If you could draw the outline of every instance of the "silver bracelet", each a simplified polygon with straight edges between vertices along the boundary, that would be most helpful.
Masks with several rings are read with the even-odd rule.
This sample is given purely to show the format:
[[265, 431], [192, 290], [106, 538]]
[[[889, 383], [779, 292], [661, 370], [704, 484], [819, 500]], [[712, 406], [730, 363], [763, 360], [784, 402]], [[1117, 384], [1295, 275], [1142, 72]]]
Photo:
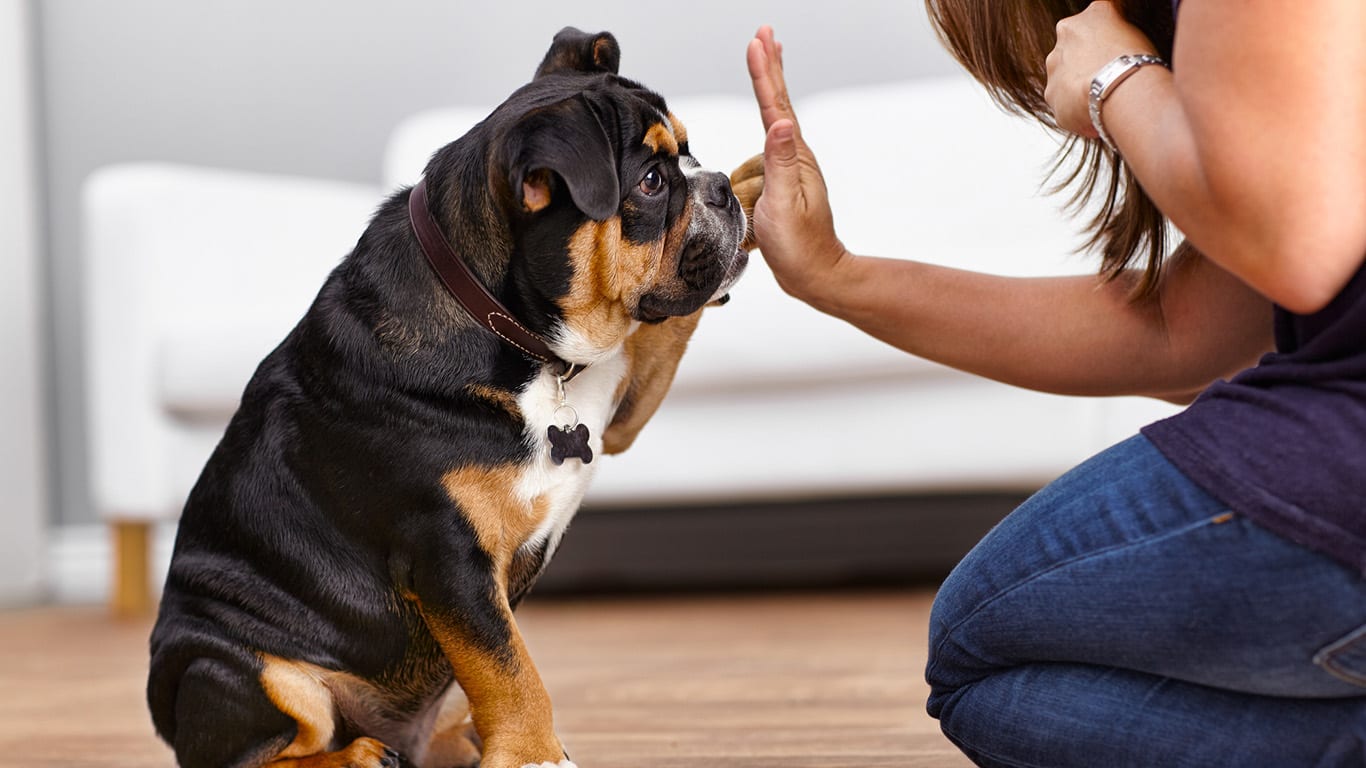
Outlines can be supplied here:
[[1167, 62], [1160, 57], [1148, 54], [1126, 54], [1117, 57], [1101, 68], [1092, 79], [1089, 91], [1089, 113], [1092, 124], [1104, 144], [1112, 151], [1118, 154], [1118, 150], [1105, 128], [1101, 116], [1101, 111], [1103, 103], [1118, 85], [1146, 65], [1159, 65], [1165, 68], [1170, 68]]

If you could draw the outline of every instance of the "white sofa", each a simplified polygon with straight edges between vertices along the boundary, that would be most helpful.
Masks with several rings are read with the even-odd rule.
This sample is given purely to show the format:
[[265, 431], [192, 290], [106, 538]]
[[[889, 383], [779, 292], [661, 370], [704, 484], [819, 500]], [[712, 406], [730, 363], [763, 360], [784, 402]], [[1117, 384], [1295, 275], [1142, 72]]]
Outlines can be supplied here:
[[[300, 317], [330, 269], [347, 253], [383, 195], [415, 181], [432, 150], [462, 134], [493, 105], [419, 113], [396, 127], [388, 145], [381, 186], [158, 164], [106, 167], [89, 179], [84, 194], [89, 426], [93, 502], [105, 518], [126, 523], [173, 519], [256, 365]], [[1035, 488], [1084, 458], [1174, 408], [1139, 398], [1085, 399], [1037, 394], [973, 377], [901, 353], [782, 294], [758, 257], [725, 308], [710, 310], [690, 347], [670, 396], [629, 453], [604, 460], [588, 500], [592, 506], [626, 506]], [[958, 76], [820, 93], [796, 103], [805, 134], [823, 163], [841, 236], [854, 251], [912, 258], [1000, 274], [1043, 275], [1092, 271], [1093, 261], [1074, 254], [1078, 226], [1059, 212], [1060, 199], [1042, 194], [1042, 178], [1055, 149], [1054, 139], [1030, 123], [1001, 114], [971, 80]], [[688, 126], [693, 152], [706, 166], [728, 170], [762, 148], [763, 135], [752, 102], [734, 97], [671, 98], [670, 106]]]

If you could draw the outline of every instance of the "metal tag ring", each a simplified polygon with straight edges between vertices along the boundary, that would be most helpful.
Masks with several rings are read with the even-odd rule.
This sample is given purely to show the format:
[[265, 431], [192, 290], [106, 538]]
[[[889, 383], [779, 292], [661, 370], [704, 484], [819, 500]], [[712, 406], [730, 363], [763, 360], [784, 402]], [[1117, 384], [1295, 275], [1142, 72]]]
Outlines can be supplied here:
[[552, 420], [558, 421], [561, 413], [567, 410], [571, 416], [571, 420], [564, 422], [563, 428], [567, 431], [579, 424], [579, 418], [576, 410], [571, 405], [565, 404], [560, 404], [552, 414]]

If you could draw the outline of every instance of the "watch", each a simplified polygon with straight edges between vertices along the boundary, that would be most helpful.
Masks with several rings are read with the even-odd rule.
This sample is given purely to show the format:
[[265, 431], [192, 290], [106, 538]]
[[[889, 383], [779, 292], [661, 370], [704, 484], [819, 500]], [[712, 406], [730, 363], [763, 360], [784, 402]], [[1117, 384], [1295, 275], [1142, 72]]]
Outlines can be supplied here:
[[1148, 54], [1125, 54], [1114, 59], [1105, 65], [1096, 73], [1091, 82], [1088, 97], [1090, 119], [1100, 138], [1111, 151], [1118, 153], [1118, 149], [1105, 129], [1101, 115], [1102, 104], [1118, 85], [1145, 65], [1158, 65], [1169, 69], [1168, 63], [1159, 56]]

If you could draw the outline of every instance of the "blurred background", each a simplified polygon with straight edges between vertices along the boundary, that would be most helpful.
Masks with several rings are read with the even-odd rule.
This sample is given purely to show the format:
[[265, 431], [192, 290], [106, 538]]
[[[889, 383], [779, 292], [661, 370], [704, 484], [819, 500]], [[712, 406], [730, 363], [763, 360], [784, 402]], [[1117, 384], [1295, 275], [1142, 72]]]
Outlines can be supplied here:
[[[481, 115], [529, 78], [555, 32], [567, 25], [614, 32], [621, 44], [623, 73], [678, 101], [699, 103], [700, 125], [729, 125], [721, 138], [742, 157], [761, 149], [763, 139], [744, 64], [745, 46], [759, 24], [773, 24], [783, 42], [793, 97], [809, 103], [834, 192], [890, 184], [922, 194], [921, 207], [944, 206], [921, 217], [935, 257], [1030, 273], [1041, 261], [1012, 255], [1013, 243], [1031, 242], [1049, 258], [1043, 270], [1090, 269], [1072, 257], [1068, 224], [1037, 191], [1054, 143], [1040, 131], [1000, 118], [934, 39], [921, 3], [848, 0], [836, 6], [771, 0], [702, 0], [678, 6], [612, 0], [500, 3], [430, 0], [196, 0], [0, 0], [0, 361], [0, 603], [104, 600], [115, 558], [104, 524], [121, 516], [160, 525], [147, 548], [162, 555], [174, 526], [175, 498], [139, 510], [101, 500], [100, 468], [147, 447], [132, 425], [97, 434], [101, 408], [119, 418], [147, 408], [170, 420], [195, 409], [195, 402], [136, 402], [94, 368], [120, 372], [119, 346], [143, 326], [121, 324], [153, 302], [169, 302], [171, 331], [200, 327], [199, 309], [237, 306], [237, 321], [249, 326], [257, 308], [253, 286], [269, 287], [234, 257], [255, 222], [251, 207], [312, 184], [318, 200], [348, 197], [363, 213], [402, 180], [388, 170], [401, 127], [420, 115], [455, 107]], [[654, 472], [603, 497], [577, 556], [584, 574], [605, 553], [664, 530], [673, 549], [714, 546], [719, 532], [749, 525], [754, 536], [726, 557], [741, 558], [777, 516], [807, 521], [805, 547], [830, 547], [831, 531], [860, 529], [832, 575], [880, 544], [876, 557], [896, 558], [908, 538], [942, 543], [927, 572], [941, 570], [1022, 495], [1134, 422], [1067, 399], [1025, 400], [932, 370], [917, 379], [992, 423], [996, 412], [1037, 416], [1014, 433], [957, 427], [953, 411], [897, 394], [898, 362], [837, 361], [822, 375], [820, 358], [839, 358], [849, 338], [815, 320], [794, 344], [826, 344], [794, 351], [773, 376], [788, 385], [805, 375], [814, 395], [792, 397], [774, 419], [824, 430], [842, 426], [838, 374], [853, 370], [878, 389], [869, 404], [906, 402], [923, 442], [905, 465], [919, 468], [918, 480], [899, 488], [888, 473], [862, 473], [858, 445], [884, 457], [890, 452], [858, 435], [894, 428], [871, 416], [851, 434], [820, 441], [822, 454], [806, 468], [806, 453], [774, 462], [821, 483], [727, 481], [726, 470], [748, 462], [721, 456], [713, 471], [700, 464], [657, 499], [644, 492]], [[772, 405], [774, 388], [726, 378], [752, 361], [742, 344], [711, 366], [723, 384], [681, 382], [684, 392], [698, 392], [697, 413], [722, 414], [751, 397]], [[199, 244], [236, 244], [198, 269], [199, 286], [166, 300], [155, 293]], [[901, 229], [874, 237], [878, 222], [905, 222], [852, 200], [843, 203], [870, 251], [911, 240]], [[943, 521], [973, 519], [944, 541], [908, 532], [895, 509], [917, 504]], [[161, 260], [150, 267], [110, 256], [178, 228], [189, 232], [181, 247], [157, 240]], [[226, 416], [213, 409], [195, 428], [209, 436], [183, 451], [174, 443], [156, 448], [197, 466]], [[800, 438], [756, 427], [738, 455], [750, 458]], [[795, 538], [771, 558], [782, 573], [815, 573]], [[645, 527], [621, 510], [654, 504], [679, 512]], [[202, 334], [190, 338], [210, 358], [191, 373], [211, 377], [218, 347]], [[952, 142], [971, 138], [976, 165], [959, 173]], [[640, 450], [664, 465], [683, 450], [664, 441]], [[940, 461], [949, 444], [975, 461], [969, 473]], [[923, 120], [934, 141], [894, 136], [914, 120]], [[701, 357], [734, 341], [721, 332], [695, 344]], [[730, 566], [680, 566], [680, 572], [747, 576]], [[232, 189], [241, 211], [197, 189]], [[144, 345], [131, 368], [170, 354]], [[992, 466], [997, 451], [1023, 458], [1025, 466]], [[337, 236], [352, 243], [365, 222], [355, 217]], [[1036, 425], [1058, 408], [1060, 426], [1044, 434]], [[120, 470], [106, 484], [133, 484], [138, 478]], [[711, 494], [686, 492], [716, 477]], [[1015, 208], [1020, 227], [998, 225]], [[697, 148], [705, 135], [686, 115]], [[220, 385], [240, 392], [236, 371]]]

